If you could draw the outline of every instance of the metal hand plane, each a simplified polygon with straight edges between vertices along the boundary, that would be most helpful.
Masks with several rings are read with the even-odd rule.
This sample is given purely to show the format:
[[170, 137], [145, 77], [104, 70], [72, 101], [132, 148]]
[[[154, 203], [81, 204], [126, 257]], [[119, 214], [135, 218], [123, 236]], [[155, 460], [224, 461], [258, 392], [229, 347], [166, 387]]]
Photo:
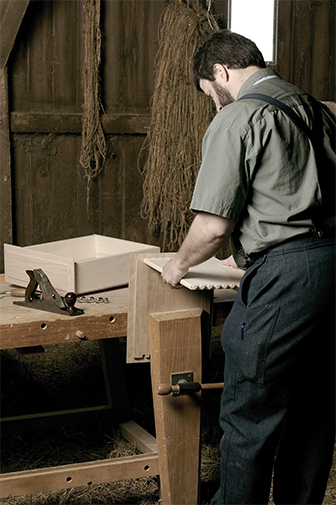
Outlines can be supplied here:
[[[79, 309], [74, 306], [77, 298], [75, 293], [68, 293], [62, 298], [52, 285], [46, 274], [40, 269], [33, 270], [25, 270], [30, 279], [25, 292], [25, 302], [14, 301], [13, 304], [30, 308], [71, 316], [80, 315], [84, 313], [83, 309]], [[41, 296], [36, 296], [36, 292], [38, 285], [41, 292]]]

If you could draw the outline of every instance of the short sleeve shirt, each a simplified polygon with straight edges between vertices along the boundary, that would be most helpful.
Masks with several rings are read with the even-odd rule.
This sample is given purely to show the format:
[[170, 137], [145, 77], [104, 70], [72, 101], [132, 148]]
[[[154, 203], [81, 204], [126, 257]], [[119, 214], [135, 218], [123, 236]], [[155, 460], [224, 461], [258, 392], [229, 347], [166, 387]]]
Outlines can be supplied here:
[[[285, 240], [315, 228], [308, 212], [321, 198], [314, 150], [306, 134], [280, 109], [257, 99], [235, 101], [226, 106], [215, 116], [204, 137], [202, 147], [202, 162], [197, 179], [190, 208], [195, 211], [207, 212], [230, 219], [236, 223], [235, 230], [246, 254], [256, 253]], [[281, 79], [274, 69], [261, 69], [252, 75], [241, 87], [237, 99], [248, 93], [261, 93], [274, 97], [290, 106], [306, 123], [312, 130], [314, 123], [313, 110], [309, 102], [309, 95]], [[335, 115], [323, 112], [324, 134], [324, 143], [328, 156], [335, 161], [332, 138], [335, 130]]]

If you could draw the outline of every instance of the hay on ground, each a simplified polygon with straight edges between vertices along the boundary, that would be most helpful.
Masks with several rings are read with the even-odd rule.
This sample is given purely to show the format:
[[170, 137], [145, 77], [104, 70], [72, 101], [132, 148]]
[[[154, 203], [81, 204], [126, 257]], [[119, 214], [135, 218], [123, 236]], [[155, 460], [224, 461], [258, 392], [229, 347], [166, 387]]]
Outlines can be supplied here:
[[[43, 355], [23, 356], [14, 350], [0, 352], [2, 388], [2, 416], [29, 413], [35, 405], [35, 412], [41, 411], [41, 402], [53, 396], [54, 407], [66, 405], [71, 408], [75, 399], [81, 404], [94, 405], [101, 404], [99, 396], [103, 387], [99, 347], [96, 341], [48, 345]], [[85, 425], [84, 418], [80, 426], [58, 426], [52, 429], [16, 431], [8, 435], [2, 433], [1, 454], [1, 473], [10, 472], [117, 457], [130, 456], [137, 453], [134, 445], [121, 438], [117, 426], [108, 421]], [[155, 477], [127, 480], [9, 498], [0, 500], [1, 505], [123, 505], [128, 504], [155, 505], [159, 503], [158, 483]], [[218, 446], [221, 436], [221, 431], [218, 425], [220, 394], [208, 391], [203, 397], [202, 422], [201, 489], [202, 505], [209, 504], [218, 487], [220, 454]], [[150, 370], [147, 364], [125, 365], [126, 381], [129, 386], [129, 399], [133, 409], [132, 418], [150, 432], [152, 432], [153, 412], [151, 406]], [[220, 332], [213, 330], [213, 354], [209, 363], [205, 362], [204, 376], [206, 380], [223, 372], [223, 356], [220, 344]], [[336, 452], [323, 505], [335, 504], [336, 493], [335, 478], [336, 464]], [[273, 505], [272, 496], [268, 505]]]

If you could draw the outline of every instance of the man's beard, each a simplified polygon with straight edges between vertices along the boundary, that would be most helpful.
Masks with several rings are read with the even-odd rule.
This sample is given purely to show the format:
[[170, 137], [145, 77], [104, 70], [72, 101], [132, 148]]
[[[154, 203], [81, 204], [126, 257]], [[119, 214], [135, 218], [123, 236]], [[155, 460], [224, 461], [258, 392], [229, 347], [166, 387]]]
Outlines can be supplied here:
[[220, 105], [223, 107], [235, 101], [231, 94], [227, 91], [219, 84], [215, 81], [212, 84], [215, 91], [218, 97]]

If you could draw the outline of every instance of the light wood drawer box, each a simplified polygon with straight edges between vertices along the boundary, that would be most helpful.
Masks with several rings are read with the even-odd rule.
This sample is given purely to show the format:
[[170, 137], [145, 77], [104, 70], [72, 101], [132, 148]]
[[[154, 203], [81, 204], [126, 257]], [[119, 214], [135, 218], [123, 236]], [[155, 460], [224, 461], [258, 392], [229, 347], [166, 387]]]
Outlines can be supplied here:
[[19, 286], [26, 287], [29, 280], [25, 270], [42, 269], [45, 273], [56, 290], [62, 295], [72, 291], [78, 294], [93, 292], [127, 284], [129, 272], [129, 254], [134, 253], [151, 253], [160, 252], [160, 247], [98, 235], [92, 235], [76, 238], [23, 247], [4, 244], [5, 266], [5, 282]]

